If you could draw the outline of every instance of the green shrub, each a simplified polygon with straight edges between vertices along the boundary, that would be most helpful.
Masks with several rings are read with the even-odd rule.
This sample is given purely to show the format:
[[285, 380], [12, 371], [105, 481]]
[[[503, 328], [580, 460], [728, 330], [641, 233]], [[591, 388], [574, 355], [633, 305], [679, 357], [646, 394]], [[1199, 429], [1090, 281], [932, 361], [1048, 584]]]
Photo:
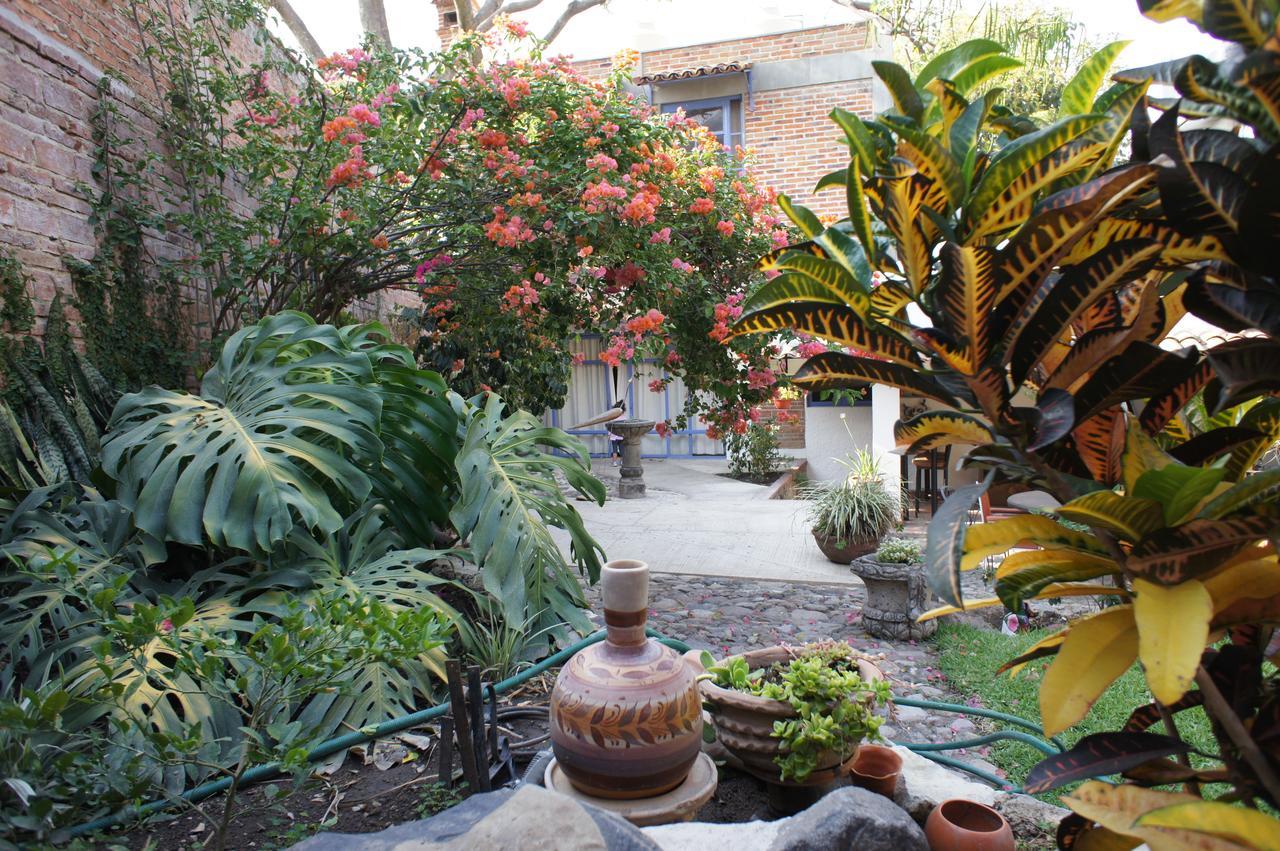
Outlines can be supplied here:
[[725, 439], [729, 469], [733, 476], [759, 482], [769, 481], [789, 463], [789, 458], [781, 453], [779, 447], [778, 428], [774, 423], [756, 423], [750, 425], [743, 434], [730, 433]]
[[875, 554], [875, 560], [882, 563], [907, 564], [914, 564], [921, 563], [923, 557], [920, 543], [913, 540], [896, 538], [886, 540], [881, 543]]

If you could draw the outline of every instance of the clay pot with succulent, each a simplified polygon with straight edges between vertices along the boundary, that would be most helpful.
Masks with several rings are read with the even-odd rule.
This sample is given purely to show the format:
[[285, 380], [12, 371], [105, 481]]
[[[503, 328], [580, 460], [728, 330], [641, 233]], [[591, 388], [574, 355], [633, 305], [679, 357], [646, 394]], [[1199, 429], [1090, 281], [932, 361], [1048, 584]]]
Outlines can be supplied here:
[[859, 450], [841, 461], [846, 470], [844, 478], [836, 481], [812, 483], [802, 488], [798, 495], [809, 501], [807, 518], [816, 543], [830, 561], [840, 564], [850, 564], [855, 558], [874, 551], [880, 538], [898, 523], [899, 501], [886, 485], [876, 460], [866, 450]]
[[843, 642], [824, 642], [794, 647], [775, 646], [715, 661], [704, 653], [703, 664], [707, 672], [700, 685], [702, 697], [713, 724], [717, 740], [742, 763], [743, 769], [770, 784], [790, 786], [825, 786], [842, 776], [862, 741], [879, 738], [880, 717], [874, 710], [890, 701], [889, 684], [875, 664]]

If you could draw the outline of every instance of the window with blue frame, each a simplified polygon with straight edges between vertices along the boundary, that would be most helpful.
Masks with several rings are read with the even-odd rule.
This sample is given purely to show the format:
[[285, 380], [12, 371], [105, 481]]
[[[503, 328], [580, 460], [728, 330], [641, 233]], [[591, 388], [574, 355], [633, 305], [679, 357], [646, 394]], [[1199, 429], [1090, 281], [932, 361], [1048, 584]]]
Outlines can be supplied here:
[[686, 116], [703, 125], [720, 139], [721, 143], [731, 151], [744, 144], [744, 116], [741, 96], [730, 96], [726, 97], [664, 104], [661, 108], [664, 113], [671, 113], [683, 108]]

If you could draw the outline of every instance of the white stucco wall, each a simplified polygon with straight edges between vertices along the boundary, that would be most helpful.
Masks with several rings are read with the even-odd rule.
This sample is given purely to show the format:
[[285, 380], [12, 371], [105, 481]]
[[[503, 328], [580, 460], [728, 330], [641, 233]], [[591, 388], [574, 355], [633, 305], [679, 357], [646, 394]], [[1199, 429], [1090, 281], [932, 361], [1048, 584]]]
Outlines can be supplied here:
[[899, 416], [900, 402], [899, 391], [895, 388], [878, 385], [872, 387], [871, 406], [837, 407], [807, 407], [805, 413], [805, 450], [792, 453], [807, 458], [809, 479], [830, 480], [844, 476], [844, 469], [838, 461], [858, 449], [867, 449], [877, 458], [886, 481], [892, 487], [900, 478], [900, 456], [894, 454], [893, 427]]

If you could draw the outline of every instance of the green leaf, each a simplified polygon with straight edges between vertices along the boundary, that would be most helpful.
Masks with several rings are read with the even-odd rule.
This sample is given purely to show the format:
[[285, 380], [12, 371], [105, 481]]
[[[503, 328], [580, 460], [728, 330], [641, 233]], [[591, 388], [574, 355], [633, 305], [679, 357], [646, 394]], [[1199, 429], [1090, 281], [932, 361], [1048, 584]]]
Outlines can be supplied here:
[[960, 573], [965, 547], [965, 537], [969, 522], [969, 514], [990, 486], [996, 473], [993, 469], [982, 481], [959, 488], [943, 503], [928, 525], [925, 557], [927, 578], [930, 588], [944, 602], [954, 606], [963, 606], [963, 596], [960, 585]]
[[933, 399], [949, 406], [958, 406], [958, 400], [926, 371], [893, 363], [848, 355], [843, 353], [828, 352], [809, 359], [795, 375], [794, 380], [798, 385], [810, 390], [844, 389], [870, 383], [886, 384]]
[[797, 302], [821, 302], [833, 304], [846, 305], [844, 298], [838, 295], [825, 285], [809, 277], [793, 272], [786, 272], [767, 282], [752, 294], [742, 305], [744, 315], [761, 310]]
[[931, 81], [939, 78], [953, 81], [967, 69], [990, 57], [1005, 55], [1005, 49], [998, 43], [989, 39], [972, 39], [937, 55], [924, 66], [916, 77], [914, 84], [916, 88], [923, 88]]
[[914, 348], [900, 337], [880, 330], [880, 326], [868, 324], [863, 316], [843, 304], [797, 302], [769, 307], [743, 314], [733, 325], [733, 337], [749, 333], [773, 333], [780, 330], [789, 329], [850, 347], [910, 367], [919, 366], [919, 359]]
[[[821, 286], [855, 310], [865, 313], [870, 307], [867, 285], [862, 283], [836, 261], [804, 252], [790, 251], [783, 253], [761, 268], [772, 271], [787, 272], [804, 277]], [[860, 253], [855, 244], [850, 240], [853, 248]]]
[[876, 262], [876, 246], [871, 216], [863, 186], [858, 161], [855, 157], [848, 166], [845, 185], [847, 206], [850, 223], [853, 231], [862, 245], [869, 266], [874, 266]]
[[1280, 497], [1280, 469], [1271, 469], [1250, 474], [1205, 504], [1200, 513], [1201, 518], [1217, 519], [1240, 510], [1248, 506], [1263, 502], [1273, 501]]
[[509, 623], [530, 623], [533, 630], [553, 628], [563, 621], [583, 632], [591, 627], [579, 608], [584, 605], [580, 586], [547, 527], [558, 526], [570, 534], [572, 557], [593, 582], [598, 579], [603, 551], [587, 532], [578, 511], [566, 500], [555, 474], [563, 475], [571, 487], [603, 505], [605, 486], [591, 475], [589, 455], [581, 441], [557, 429], [546, 427], [528, 412], [521, 411], [504, 418], [502, 401], [490, 394], [483, 408], [469, 413], [464, 441], [456, 462], [462, 491], [450, 515], [456, 529], [468, 544], [475, 562], [482, 567], [484, 587], [500, 604]]
[[1124, 540], [1134, 542], [1165, 525], [1163, 509], [1159, 502], [1133, 495], [1123, 496], [1109, 490], [1100, 490], [1077, 498], [1058, 508], [1054, 513], [1068, 520], [1100, 527], [1120, 536]]
[[900, 114], [918, 123], [922, 120], [924, 109], [923, 102], [906, 69], [899, 65], [890, 61], [876, 60], [871, 63], [874, 70], [886, 86]]
[[865, 174], [875, 173], [878, 159], [876, 153], [877, 147], [866, 125], [858, 115], [837, 107], [828, 116], [839, 125], [845, 134], [853, 156], [859, 163], [860, 171]]
[[967, 95], [992, 79], [1002, 74], [1022, 67], [1023, 63], [1019, 60], [1007, 55], [997, 55], [984, 58], [974, 63], [957, 74], [952, 81], [960, 92]]
[[805, 207], [793, 204], [788, 196], [780, 194], [777, 199], [778, 205], [807, 238], [812, 239], [824, 230], [823, 226], [818, 217]]
[[202, 383], [200, 396], [150, 387], [120, 399], [103, 446], [102, 468], [117, 484], [117, 498], [134, 511], [137, 527], [159, 538], [191, 545], [211, 544], [254, 553], [266, 553], [299, 522], [321, 532], [332, 532], [343, 524], [330, 493], [356, 504], [369, 494], [372, 482], [352, 457], [379, 459], [383, 446], [377, 435], [381, 410], [381, 399], [368, 387], [373, 371], [368, 355], [347, 349], [333, 326], [320, 326], [303, 314], [287, 312], [233, 334]]
[[1021, 137], [1008, 144], [995, 156], [965, 203], [966, 217], [970, 223], [970, 240], [1013, 226], [1030, 214], [1034, 197], [1050, 187], [1053, 180], [1083, 164], [1091, 156], [1087, 148], [1066, 149], [1068, 145], [1105, 120], [1105, 116], [1088, 115], [1069, 117], [1040, 130]]
[[1164, 525], [1173, 526], [1183, 521], [1222, 481], [1225, 471], [1220, 468], [1200, 468], [1170, 464], [1161, 468], [1144, 472], [1138, 477], [1133, 490], [1133, 497], [1151, 500], [1163, 506]]
[[1117, 57], [1130, 43], [1129, 41], [1116, 41], [1103, 46], [1083, 62], [1075, 75], [1063, 88], [1058, 110], [1059, 117], [1090, 112], [1095, 97], [1111, 66]]

